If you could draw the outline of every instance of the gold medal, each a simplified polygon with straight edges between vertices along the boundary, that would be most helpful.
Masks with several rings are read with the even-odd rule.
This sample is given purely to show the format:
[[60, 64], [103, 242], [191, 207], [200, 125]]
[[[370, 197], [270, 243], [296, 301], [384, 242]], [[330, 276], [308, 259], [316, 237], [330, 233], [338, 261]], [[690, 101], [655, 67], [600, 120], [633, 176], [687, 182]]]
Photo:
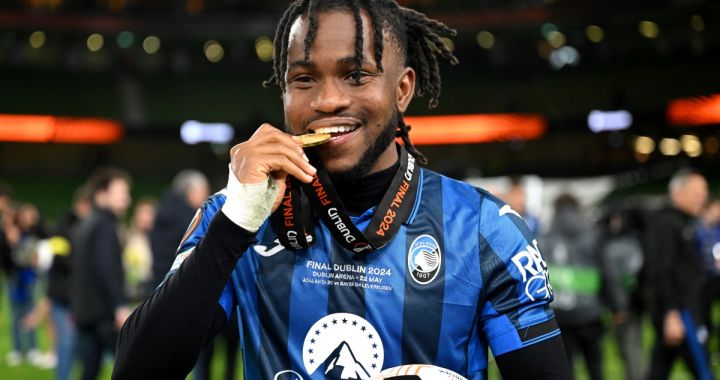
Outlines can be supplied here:
[[332, 134], [326, 133], [313, 133], [309, 134], [306, 134], [298, 136], [300, 138], [303, 148], [317, 146], [325, 143], [330, 140]]

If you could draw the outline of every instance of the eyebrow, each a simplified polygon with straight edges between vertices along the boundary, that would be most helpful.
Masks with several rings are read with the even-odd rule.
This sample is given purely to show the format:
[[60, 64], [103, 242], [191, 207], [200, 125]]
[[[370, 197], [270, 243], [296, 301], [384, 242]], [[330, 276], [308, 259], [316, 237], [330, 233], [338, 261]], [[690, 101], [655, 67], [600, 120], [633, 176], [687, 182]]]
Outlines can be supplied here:
[[[291, 62], [288, 66], [288, 70], [296, 68], [303, 68], [310, 69], [316, 67], [315, 63], [309, 60], [302, 59]], [[348, 56], [338, 59], [336, 62], [341, 65], [355, 64], [355, 56]], [[363, 59], [361, 65], [372, 65], [372, 63], [366, 59]]]

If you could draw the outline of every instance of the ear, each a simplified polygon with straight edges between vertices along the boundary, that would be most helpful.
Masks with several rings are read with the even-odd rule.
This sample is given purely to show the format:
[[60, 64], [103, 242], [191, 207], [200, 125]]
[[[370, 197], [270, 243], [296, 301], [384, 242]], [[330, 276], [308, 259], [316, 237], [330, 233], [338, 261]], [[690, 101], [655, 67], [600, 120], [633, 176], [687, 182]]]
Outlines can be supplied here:
[[396, 96], [396, 102], [397, 108], [402, 115], [405, 112], [413, 97], [415, 88], [415, 79], [416, 77], [414, 69], [410, 67], [405, 67], [398, 78]]

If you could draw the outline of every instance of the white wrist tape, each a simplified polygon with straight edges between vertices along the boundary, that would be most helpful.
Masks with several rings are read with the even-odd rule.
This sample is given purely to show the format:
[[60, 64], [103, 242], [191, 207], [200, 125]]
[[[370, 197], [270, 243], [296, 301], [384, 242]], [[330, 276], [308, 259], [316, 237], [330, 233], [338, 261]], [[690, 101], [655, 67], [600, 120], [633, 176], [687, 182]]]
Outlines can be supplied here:
[[234, 223], [250, 232], [257, 232], [266, 219], [270, 216], [272, 207], [279, 190], [275, 179], [270, 175], [266, 181], [252, 184], [241, 184], [229, 165], [229, 172], [227, 188], [227, 197], [221, 211]]

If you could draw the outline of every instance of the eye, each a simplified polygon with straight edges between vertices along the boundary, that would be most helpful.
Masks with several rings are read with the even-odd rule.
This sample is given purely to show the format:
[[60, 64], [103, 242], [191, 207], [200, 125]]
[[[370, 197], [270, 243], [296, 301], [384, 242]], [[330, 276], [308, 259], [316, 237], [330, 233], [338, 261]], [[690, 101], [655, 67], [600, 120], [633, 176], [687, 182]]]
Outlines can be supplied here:
[[298, 75], [294, 77], [293, 77], [289, 80], [289, 84], [296, 86], [294, 87], [303, 88], [307, 88], [312, 85], [315, 81], [313, 77], [309, 75]]
[[374, 75], [366, 71], [360, 70], [353, 70], [346, 75], [346, 79], [351, 81], [355, 83], [353, 84], [359, 85], [364, 84], [367, 80], [369, 78], [373, 76]]

